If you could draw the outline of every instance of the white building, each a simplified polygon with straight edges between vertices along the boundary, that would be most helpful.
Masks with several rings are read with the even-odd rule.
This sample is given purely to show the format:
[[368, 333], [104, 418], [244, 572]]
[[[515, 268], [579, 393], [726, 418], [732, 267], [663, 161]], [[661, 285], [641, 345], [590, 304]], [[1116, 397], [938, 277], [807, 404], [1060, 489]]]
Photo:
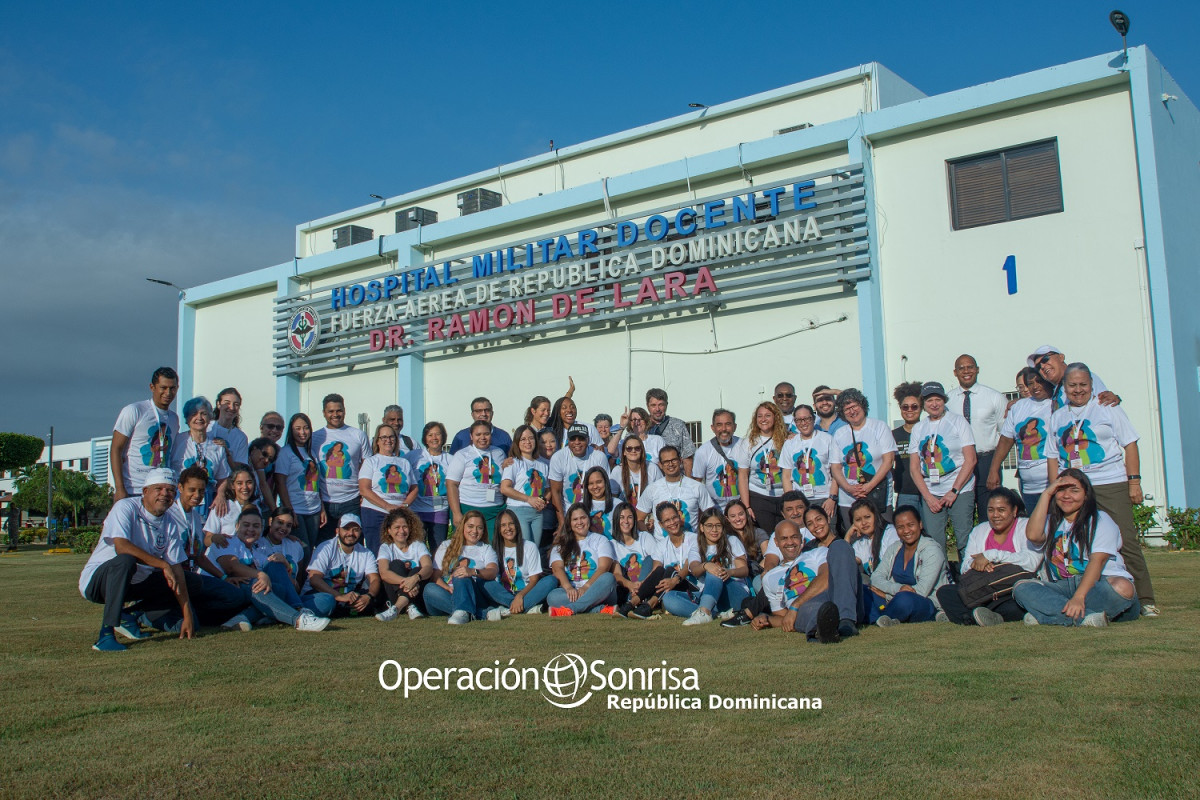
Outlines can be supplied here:
[[[1200, 284], [1200, 231], [1191, 219], [1200, 197], [1200, 114], [1146, 48], [1135, 48], [931, 97], [874, 63], [625, 131], [298, 225], [295, 260], [186, 290], [179, 316], [180, 399], [236, 385], [248, 419], [272, 407], [286, 415], [304, 410], [320, 425], [321, 397], [333, 391], [345, 396], [350, 423], [363, 411], [377, 422], [386, 404], [402, 404], [410, 436], [434, 418], [453, 432], [468, 423], [470, 398], [486, 394], [496, 407], [496, 423], [511, 431], [533, 395], [559, 396], [573, 375], [581, 418], [642, 404], [646, 388], [666, 388], [672, 415], [707, 426], [712, 408], [733, 408], [743, 430], [754, 407], [781, 379], [795, 383], [802, 398], [817, 384], [863, 387], [878, 418], [898, 419], [890, 388], [904, 380], [939, 380], [953, 386], [952, 365], [959, 353], [972, 353], [982, 367], [981, 382], [1008, 391], [1028, 352], [1047, 342], [1090, 364], [1116, 392], [1141, 435], [1143, 486], [1156, 505], [1200, 505], [1200, 461], [1184, 443], [1200, 441], [1197, 342], [1200, 320], [1188, 307]], [[240, 332], [236, 358], [227, 347], [229, 330]], [[469, 214], [481, 188], [485, 210]], [[404, 230], [413, 216], [432, 222]]]
[[[109, 463], [109, 448], [111, 441], [111, 435], [92, 439], [88, 441], [60, 444], [55, 444], [53, 454], [53, 466], [57, 469], [86, 472], [98, 483], [105, 485], [112, 485], [111, 471]], [[7, 518], [10, 497], [15, 491], [16, 471], [0, 471], [0, 521]], [[36, 464], [46, 464], [50, 455], [48, 446], [44, 448]]]

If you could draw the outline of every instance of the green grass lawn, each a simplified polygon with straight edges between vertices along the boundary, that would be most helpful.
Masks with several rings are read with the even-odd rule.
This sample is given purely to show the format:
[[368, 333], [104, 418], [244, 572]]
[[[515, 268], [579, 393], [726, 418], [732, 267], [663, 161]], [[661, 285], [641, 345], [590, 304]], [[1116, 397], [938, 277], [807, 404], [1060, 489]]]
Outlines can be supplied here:
[[[189, 643], [162, 634], [119, 655], [92, 652], [101, 609], [81, 599], [74, 586], [85, 558], [28, 551], [0, 558], [0, 796], [11, 797], [463, 797], [665, 797], [669, 796], [846, 797], [1200, 797], [1200, 554], [1149, 554], [1163, 617], [1098, 630], [1011, 626], [988, 630], [933, 623], [872, 630], [838, 646], [809, 645], [793, 633], [681, 627], [677, 618], [639, 622], [593, 615], [583, 618], [525, 617], [453, 628], [437, 620], [338, 620], [321, 634], [303, 634], [277, 627], [247, 633], [206, 631]], [[376, 678], [384, 658], [412, 667], [486, 667], [498, 661], [539, 668], [562, 651], [605, 661], [609, 667], [694, 666], [701, 696], [778, 695], [822, 698], [820, 711], [620, 711], [607, 709], [604, 691], [576, 710], [560, 710], [534, 692], [386, 692]]]

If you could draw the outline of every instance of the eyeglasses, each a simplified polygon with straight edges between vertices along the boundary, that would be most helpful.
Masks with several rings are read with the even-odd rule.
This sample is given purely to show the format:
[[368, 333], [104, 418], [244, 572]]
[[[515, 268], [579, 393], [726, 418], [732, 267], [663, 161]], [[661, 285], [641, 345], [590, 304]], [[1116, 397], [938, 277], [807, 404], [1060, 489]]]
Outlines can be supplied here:
[[777, 392], [774, 396], [782, 399], [787, 399], [794, 398], [797, 396], [793, 393]]
[[264, 429], [273, 430], [281, 430], [284, 428], [284, 424], [264, 423], [259, 427]]
[[706, 530], [721, 530], [723, 527], [722, 523], [718, 522], [713, 522], [709, 523], [705, 523], [700, 527]]
[[643, 448], [635, 446], [627, 446], [623, 448], [624, 452], [641, 453]]
[[380, 441], [397, 441], [397, 436], [391, 436], [383, 435], [376, 438]]
[[660, 465], [664, 466], [669, 465], [680, 463], [681, 459], [677, 458], [672, 459], [660, 459]]
[[916, 411], [921, 409], [921, 406], [918, 404], [910, 404], [906, 405], [901, 405], [900, 407], [902, 411]]
[[808, 414], [804, 416], [795, 416], [794, 421], [798, 423], [813, 422], [814, 418]]

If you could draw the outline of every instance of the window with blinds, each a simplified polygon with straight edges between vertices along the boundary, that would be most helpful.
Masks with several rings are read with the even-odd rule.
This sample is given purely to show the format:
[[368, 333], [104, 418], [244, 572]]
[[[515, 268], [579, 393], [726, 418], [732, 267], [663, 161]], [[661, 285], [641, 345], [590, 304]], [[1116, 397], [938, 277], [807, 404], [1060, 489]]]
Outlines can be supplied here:
[[947, 162], [953, 229], [959, 230], [1064, 211], [1056, 139], [1044, 141]]

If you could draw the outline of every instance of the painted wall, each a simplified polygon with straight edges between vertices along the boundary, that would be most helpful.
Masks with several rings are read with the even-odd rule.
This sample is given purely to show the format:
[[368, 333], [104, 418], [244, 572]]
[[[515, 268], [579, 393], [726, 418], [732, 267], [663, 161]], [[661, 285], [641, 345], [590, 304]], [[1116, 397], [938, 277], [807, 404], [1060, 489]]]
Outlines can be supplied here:
[[[1139, 250], [1143, 234], [1128, 91], [1113, 89], [1031, 107], [1009, 115], [987, 117], [915, 135], [874, 143], [881, 279], [889, 387], [906, 380], [938, 380], [954, 386], [953, 361], [964, 351], [975, 356], [981, 367], [980, 381], [1001, 391], [1011, 390], [1028, 353], [1047, 342], [1064, 349], [1070, 359], [1086, 361], [1124, 400], [1122, 405], [1143, 437], [1140, 444], [1145, 491], [1159, 500], [1164, 488], [1161, 445], [1152, 418], [1154, 382], [1146, 351], [1147, 334]], [[946, 160], [1057, 136], [1065, 210], [1061, 213], [959, 231], [951, 230]], [[1008, 254], [1017, 256], [1018, 293], [1008, 296], [1003, 265]], [[899, 417], [893, 400], [888, 418]]]
[[[275, 408], [276, 390], [271, 357], [274, 288], [245, 294], [201, 306], [195, 316], [194, 361], [191, 366], [193, 393], [207, 397], [215, 405], [217, 393], [227, 387], [236, 387], [243, 398], [241, 427], [251, 439], [255, 438], [262, 414]], [[180, 396], [176, 408], [180, 410], [188, 398]]]

